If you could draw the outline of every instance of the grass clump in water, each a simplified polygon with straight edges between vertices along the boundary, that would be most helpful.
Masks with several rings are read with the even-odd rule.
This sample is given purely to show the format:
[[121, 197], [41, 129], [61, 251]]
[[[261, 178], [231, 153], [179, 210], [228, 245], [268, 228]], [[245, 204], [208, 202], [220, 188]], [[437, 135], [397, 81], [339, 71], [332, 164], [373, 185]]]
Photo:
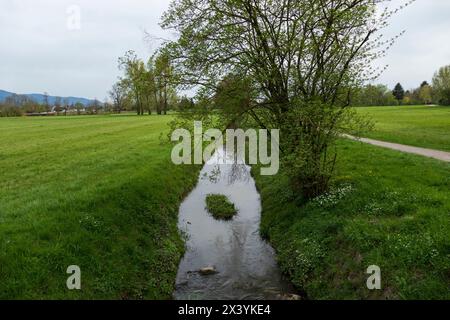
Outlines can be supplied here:
[[211, 213], [214, 218], [220, 220], [229, 220], [233, 218], [237, 213], [237, 211], [234, 205], [226, 196], [222, 195], [214, 194], [209, 194], [206, 199], [206, 206], [207, 210]]

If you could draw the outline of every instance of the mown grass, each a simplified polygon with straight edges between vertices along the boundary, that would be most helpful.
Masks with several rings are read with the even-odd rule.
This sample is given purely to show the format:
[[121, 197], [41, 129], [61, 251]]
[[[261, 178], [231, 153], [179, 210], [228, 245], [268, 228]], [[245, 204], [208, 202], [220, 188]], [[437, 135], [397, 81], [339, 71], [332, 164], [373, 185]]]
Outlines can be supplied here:
[[391, 142], [446, 151], [450, 151], [450, 107], [434, 106], [397, 106], [393, 107], [368, 107], [356, 108], [359, 114], [366, 115], [375, 122], [375, 129], [365, 137]]
[[[103, 116], [86, 117], [22, 118], [0, 119], [0, 299], [142, 299], [163, 299], [171, 297], [178, 265], [184, 246], [177, 229], [178, 206], [183, 197], [196, 182], [199, 168], [173, 165], [170, 159], [170, 145], [160, 143], [159, 136], [168, 129], [167, 124], [171, 117]], [[78, 265], [81, 269], [82, 291], [69, 291], [66, 287], [66, 270], [69, 265]]]
[[215, 194], [211, 194], [206, 196], [206, 207], [209, 212], [215, 219], [222, 220], [229, 220], [233, 218], [237, 213], [237, 211], [233, 203], [224, 195]]
[[[450, 299], [450, 164], [350, 141], [340, 141], [338, 147], [340, 154], [336, 178], [329, 193], [306, 204], [289, 191], [286, 179], [283, 175], [271, 177], [256, 176], [257, 185], [261, 192], [263, 207], [262, 232], [277, 249], [280, 266], [298, 288], [304, 290], [310, 299]], [[368, 291], [366, 284], [367, 276], [366, 271], [370, 265], [379, 265], [382, 273], [382, 290]]]

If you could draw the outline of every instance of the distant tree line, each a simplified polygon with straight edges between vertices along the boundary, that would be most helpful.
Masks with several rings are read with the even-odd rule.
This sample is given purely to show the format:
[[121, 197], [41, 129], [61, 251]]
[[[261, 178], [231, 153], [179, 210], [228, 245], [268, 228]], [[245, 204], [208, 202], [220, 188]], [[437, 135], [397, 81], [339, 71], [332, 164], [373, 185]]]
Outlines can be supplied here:
[[41, 103], [37, 102], [25, 95], [14, 94], [5, 98], [4, 102], [0, 102], [0, 117], [16, 117], [25, 115], [32, 116], [39, 116], [80, 115], [82, 114], [87, 115], [92, 115], [108, 111], [106, 110], [106, 105], [95, 99], [90, 104], [86, 105], [79, 103], [69, 103], [69, 101], [60, 97], [56, 97], [54, 103], [50, 105], [48, 95], [46, 92], [43, 100]]
[[353, 97], [352, 104], [356, 106], [381, 106], [404, 105], [428, 105], [433, 104], [446, 105], [450, 105], [450, 65], [441, 68], [434, 76], [431, 84], [424, 80], [416, 89], [405, 90], [399, 82], [393, 89], [390, 89], [386, 86], [381, 84], [375, 85], [370, 84], [363, 87], [358, 90]]

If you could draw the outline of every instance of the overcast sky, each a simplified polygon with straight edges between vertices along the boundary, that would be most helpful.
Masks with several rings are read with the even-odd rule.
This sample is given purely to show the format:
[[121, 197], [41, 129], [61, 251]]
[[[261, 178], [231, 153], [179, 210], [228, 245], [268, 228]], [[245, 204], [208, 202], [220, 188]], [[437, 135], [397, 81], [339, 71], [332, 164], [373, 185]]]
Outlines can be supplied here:
[[[47, 91], [52, 95], [67, 96], [76, 96], [103, 99], [119, 74], [117, 67], [117, 58], [132, 48], [142, 57], [148, 57], [158, 44], [144, 42], [144, 29], [156, 36], [168, 38], [170, 35], [161, 30], [158, 24], [160, 16], [169, 4], [168, 0], [0, 0], [0, 89], [21, 93], [39, 93]], [[380, 65], [389, 64], [389, 68], [378, 81], [391, 87], [400, 81], [406, 88], [418, 86], [423, 80], [431, 81], [434, 72], [441, 66], [450, 64], [450, 0], [418, 0], [414, 4], [395, 16], [386, 34], [391, 35], [406, 29], [406, 34], [398, 41]], [[80, 25], [77, 24], [77, 8], [80, 8]], [[402, 0], [394, 0], [397, 4]]]

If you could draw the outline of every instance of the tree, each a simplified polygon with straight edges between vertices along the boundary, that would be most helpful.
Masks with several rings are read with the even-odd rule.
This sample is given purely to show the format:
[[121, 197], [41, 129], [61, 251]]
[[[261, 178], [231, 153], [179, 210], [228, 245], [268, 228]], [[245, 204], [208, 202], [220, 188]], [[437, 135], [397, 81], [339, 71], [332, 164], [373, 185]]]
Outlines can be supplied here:
[[112, 104], [108, 98], [105, 98], [103, 104], [103, 112], [106, 113], [110, 113], [115, 112], [115, 108], [114, 104]]
[[119, 59], [119, 67], [125, 71], [125, 75], [121, 80], [122, 85], [131, 93], [127, 95], [132, 96], [137, 109], [138, 115], [143, 115], [146, 109], [150, 115], [153, 109], [160, 115], [166, 114], [171, 105], [175, 105], [177, 101], [176, 87], [170, 58], [165, 48], [162, 48], [148, 60], [146, 64], [132, 51], [128, 51], [125, 56]]
[[114, 84], [112, 88], [109, 92], [109, 96], [112, 100], [113, 104], [113, 108], [114, 112], [118, 112], [120, 114], [125, 108], [126, 101], [128, 97], [128, 91], [126, 85], [123, 81], [118, 81], [118, 82]]
[[170, 57], [167, 51], [163, 48], [158, 55], [155, 56], [154, 63], [155, 88], [158, 94], [156, 95], [157, 105], [157, 110], [158, 114], [167, 114], [169, 101], [171, 96], [175, 93], [172, 81], [173, 79], [172, 70], [172, 66], [170, 61]]
[[125, 56], [119, 59], [119, 67], [125, 71], [125, 74], [121, 81], [126, 88], [130, 91], [130, 94], [133, 98], [138, 115], [143, 115], [146, 109], [150, 115], [153, 109], [156, 109], [159, 115], [161, 112], [158, 103], [158, 86], [156, 82], [157, 80], [155, 61], [152, 56], [146, 64], [138, 58], [134, 51], [128, 51]]
[[80, 115], [82, 110], [86, 109], [85, 108], [85, 105], [79, 102], [75, 103], [75, 106], [74, 106], [77, 112], [77, 115]]
[[34, 101], [27, 96], [23, 95], [14, 94], [5, 98], [3, 109], [4, 116], [15, 116], [20, 115], [24, 112], [34, 113], [39, 111], [39, 104]]
[[399, 83], [398, 82], [394, 89], [392, 93], [396, 100], [397, 99], [399, 103], [400, 105], [405, 97], [405, 92], [401, 84]]
[[63, 98], [62, 107], [64, 112], [64, 116], [68, 115], [67, 114], [67, 110], [69, 109], [69, 101], [66, 97], [64, 100]]
[[430, 86], [429, 85], [427, 81], [423, 81], [420, 86], [420, 88], [422, 88], [426, 86]]
[[44, 92], [43, 97], [43, 102], [45, 109], [47, 112], [50, 111], [49, 96], [47, 92]]
[[245, 110], [249, 108], [252, 103], [256, 98], [256, 96], [252, 96], [253, 91], [251, 87], [251, 80], [238, 74], [229, 74], [219, 83], [212, 101], [212, 106], [216, 109], [221, 111], [219, 114], [222, 120], [222, 122], [232, 124], [234, 127], [243, 125], [240, 115], [243, 109]]
[[15, 106], [9, 105], [6, 101], [2, 103], [0, 101], [0, 117], [17, 117], [22, 115], [23, 114], [23, 110], [22, 109]]
[[87, 110], [89, 114], [94, 115], [92, 114], [97, 114], [100, 108], [101, 108], [101, 104], [99, 100], [96, 98], [92, 101], [91, 101], [87, 107]]
[[441, 68], [435, 74], [432, 81], [434, 90], [436, 95], [437, 102], [442, 105], [450, 105], [450, 65]]
[[373, 85], [369, 84], [360, 89], [355, 95], [354, 100], [353, 98], [352, 104], [356, 106], [389, 106], [398, 104], [398, 103], [393, 96], [391, 91], [389, 90], [387, 86], [381, 84], [377, 85]]
[[102, 106], [100, 101], [96, 98], [94, 98], [94, 101], [92, 103], [92, 107], [94, 108], [94, 112], [97, 113], [98, 111]]
[[125, 76], [122, 80], [123, 84], [130, 89], [133, 96], [138, 116], [144, 114], [144, 108], [145, 92], [143, 91], [144, 87], [144, 77], [145, 67], [143, 62], [139, 59], [134, 51], [128, 51], [123, 57], [119, 58], [119, 68], [125, 70]]
[[422, 104], [430, 104], [433, 102], [432, 93], [432, 87], [427, 83], [429, 82], [424, 81], [421, 85], [418, 92], [418, 96]]
[[[277, 1], [231, 0], [175, 0], [164, 15], [162, 26], [179, 34], [178, 40], [167, 45], [176, 74], [180, 76], [181, 84], [189, 88], [201, 86], [197, 100], [212, 100], [225, 76], [233, 74], [249, 81], [247, 85], [251, 100], [240, 106], [234, 117], [220, 117], [231, 122], [240, 120], [242, 125], [255, 125], [268, 129], [272, 128], [281, 129], [282, 140], [280, 144], [282, 161], [293, 188], [307, 198], [312, 198], [326, 191], [335, 166], [336, 156], [334, 144], [344, 129], [351, 131], [361, 128], [362, 124], [348, 108], [354, 89], [375, 75], [369, 67], [372, 61], [381, 55], [391, 42], [383, 43], [377, 33], [386, 26], [392, 12], [376, 15], [376, 5], [385, 1], [361, 0], [283, 0]], [[231, 123], [219, 123], [224, 129]]]
[[190, 100], [188, 97], [184, 96], [178, 101], [176, 108], [178, 111], [183, 112], [190, 110], [194, 110], [195, 106], [195, 104], [192, 98]]

